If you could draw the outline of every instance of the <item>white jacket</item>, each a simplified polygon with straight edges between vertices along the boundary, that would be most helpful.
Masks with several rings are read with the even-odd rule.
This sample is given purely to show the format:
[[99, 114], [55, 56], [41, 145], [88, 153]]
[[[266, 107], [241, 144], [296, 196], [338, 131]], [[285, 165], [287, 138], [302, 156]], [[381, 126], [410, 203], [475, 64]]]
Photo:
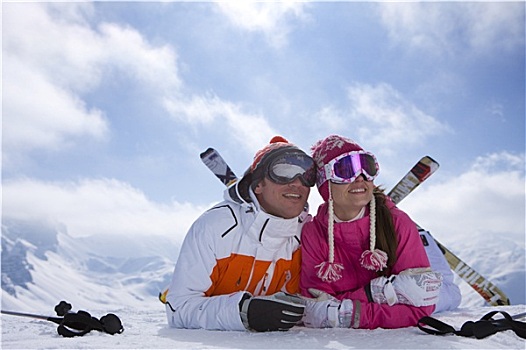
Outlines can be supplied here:
[[253, 295], [269, 295], [281, 291], [295, 293], [299, 292], [299, 271], [301, 263], [300, 248], [300, 237], [303, 219], [308, 215], [306, 211], [299, 218], [285, 219], [272, 216], [259, 209], [255, 196], [250, 189], [251, 202], [242, 199], [237, 190], [238, 183], [225, 190], [224, 200], [200, 216], [192, 225], [183, 242], [166, 298], [166, 309], [169, 326], [180, 328], [200, 328], [214, 330], [245, 330], [239, 314], [239, 303], [246, 290]]
[[428, 231], [420, 230], [419, 232], [423, 242], [429, 260], [433, 271], [441, 273], [443, 278], [442, 284], [440, 289], [438, 302], [434, 311], [434, 313], [456, 309], [459, 305], [461, 301], [461, 293], [458, 285], [454, 283], [454, 274], [440, 248], [436, 243], [434, 239]]

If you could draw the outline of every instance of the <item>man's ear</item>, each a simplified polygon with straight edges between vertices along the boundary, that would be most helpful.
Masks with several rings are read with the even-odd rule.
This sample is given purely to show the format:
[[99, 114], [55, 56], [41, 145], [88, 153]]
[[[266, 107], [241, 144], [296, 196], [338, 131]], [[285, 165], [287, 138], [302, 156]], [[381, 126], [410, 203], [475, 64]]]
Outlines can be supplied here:
[[265, 179], [262, 179], [254, 188], [253, 190], [255, 194], [260, 194], [262, 193], [262, 189], [265, 185]]

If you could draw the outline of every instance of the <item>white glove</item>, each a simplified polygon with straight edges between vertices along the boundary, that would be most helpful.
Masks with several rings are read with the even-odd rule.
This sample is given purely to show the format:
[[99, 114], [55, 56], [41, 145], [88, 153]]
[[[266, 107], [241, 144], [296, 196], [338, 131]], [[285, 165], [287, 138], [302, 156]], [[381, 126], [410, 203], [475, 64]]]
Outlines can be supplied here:
[[315, 328], [349, 328], [351, 323], [353, 304], [351, 300], [346, 299], [341, 302], [327, 293], [310, 287], [308, 290], [315, 298], [310, 298], [302, 297], [305, 301], [305, 313], [302, 321], [306, 327]]
[[391, 306], [398, 303], [401, 304], [411, 305], [416, 307], [433, 305], [438, 302], [439, 291], [442, 283], [442, 274], [432, 271], [428, 268], [417, 268], [403, 271], [398, 275], [394, 275], [387, 277], [379, 277], [374, 279], [369, 283], [372, 300], [377, 303], [386, 303]]

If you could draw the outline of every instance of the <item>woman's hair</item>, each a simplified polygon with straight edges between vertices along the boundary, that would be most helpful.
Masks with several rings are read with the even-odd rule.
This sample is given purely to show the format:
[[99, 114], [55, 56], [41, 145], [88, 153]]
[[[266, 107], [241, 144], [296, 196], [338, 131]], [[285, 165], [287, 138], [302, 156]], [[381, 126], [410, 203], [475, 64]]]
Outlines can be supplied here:
[[387, 263], [387, 267], [378, 273], [379, 276], [388, 276], [391, 272], [392, 266], [396, 263], [397, 255], [398, 241], [391, 212], [386, 204], [386, 196], [383, 188], [376, 186], [374, 189], [373, 194], [376, 200], [376, 247], [387, 253], [388, 258]]

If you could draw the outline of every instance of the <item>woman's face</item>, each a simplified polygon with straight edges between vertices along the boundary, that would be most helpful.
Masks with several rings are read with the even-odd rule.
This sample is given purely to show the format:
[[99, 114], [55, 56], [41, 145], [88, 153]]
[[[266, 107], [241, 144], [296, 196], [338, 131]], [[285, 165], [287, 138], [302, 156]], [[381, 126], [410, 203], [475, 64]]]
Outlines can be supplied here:
[[351, 183], [341, 184], [331, 183], [330, 186], [332, 193], [332, 197], [334, 205], [334, 212], [340, 220], [347, 221], [352, 219], [357, 216], [361, 209], [371, 201], [373, 194], [374, 185], [373, 181], [369, 181], [365, 180], [364, 176], [360, 175], [355, 181]]

